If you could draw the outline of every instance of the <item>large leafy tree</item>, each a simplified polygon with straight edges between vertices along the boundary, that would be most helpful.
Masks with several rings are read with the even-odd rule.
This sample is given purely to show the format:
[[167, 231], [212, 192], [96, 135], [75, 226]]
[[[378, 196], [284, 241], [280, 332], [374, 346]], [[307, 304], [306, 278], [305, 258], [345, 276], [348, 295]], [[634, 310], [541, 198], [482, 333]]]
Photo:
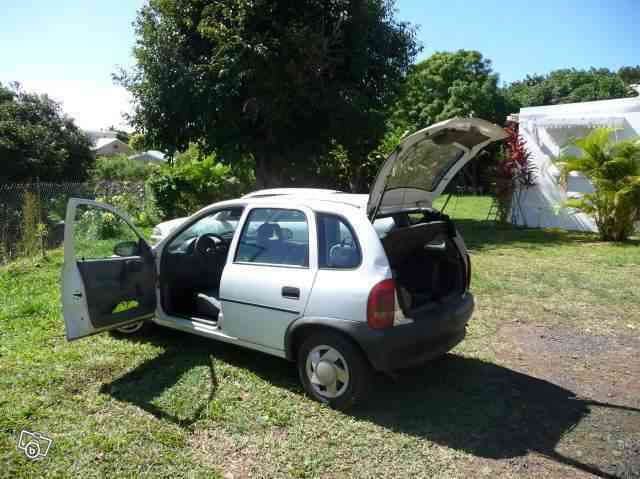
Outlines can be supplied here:
[[[390, 123], [391, 127], [386, 138], [388, 144], [393, 144], [393, 139], [399, 140], [403, 131], [412, 131], [426, 127], [434, 123], [454, 117], [476, 116], [498, 123], [503, 123], [506, 116], [506, 108], [504, 99], [498, 86], [498, 75], [493, 72], [491, 62], [476, 51], [459, 50], [454, 52], [438, 52], [413, 67], [407, 77], [403, 92], [394, 107]], [[479, 159], [474, 159], [462, 170], [462, 177], [474, 191], [478, 191], [482, 175], [481, 169], [488, 166]]]
[[[588, 70], [562, 69], [553, 71], [547, 75], [540, 75], [528, 76], [523, 80], [514, 82], [507, 86], [504, 92], [512, 110], [517, 111], [520, 107], [550, 105], [619, 98], [630, 95], [623, 79], [620, 75], [607, 69], [600, 69], [592, 68]], [[633, 78], [634, 70], [621, 70], [625, 78]]]
[[624, 241], [634, 232], [634, 221], [640, 220], [640, 139], [628, 140], [616, 143], [610, 137], [614, 129], [602, 128], [594, 130], [586, 137], [572, 141], [571, 145], [579, 149], [581, 153], [579, 156], [564, 154], [557, 159], [561, 168], [561, 179], [566, 182], [569, 174], [574, 171], [581, 172], [591, 180], [596, 190], [592, 193], [584, 194], [581, 198], [568, 201], [568, 205], [593, 216], [598, 227], [602, 240]]
[[437, 52], [424, 61], [414, 66], [407, 77], [404, 91], [394, 110], [394, 124], [411, 129], [424, 128], [436, 122], [458, 116], [474, 116], [497, 122], [503, 122], [506, 115], [505, 105], [498, 86], [498, 75], [493, 72], [490, 60], [483, 58], [482, 54], [476, 51], [459, 50], [454, 52]]
[[333, 140], [354, 152], [370, 151], [384, 133], [385, 110], [417, 52], [413, 26], [394, 19], [394, 0], [151, 0], [139, 13], [136, 22], [137, 42], [134, 52], [137, 63], [133, 70], [120, 72], [116, 77], [133, 95], [135, 106], [131, 121], [136, 130], [144, 134], [147, 142], [170, 152], [186, 148], [190, 141], [196, 141], [206, 150], [216, 149], [227, 162], [251, 154], [255, 159], [258, 186], [278, 185], [308, 173], [313, 163], [330, 149]]
[[622, 67], [618, 70], [617, 74], [623, 81], [627, 85], [640, 84], [640, 64], [635, 66], [628, 66]]
[[6, 88], [0, 84], [0, 182], [27, 182], [38, 178], [43, 181], [82, 180], [86, 178], [94, 159], [90, 149], [91, 143], [88, 137], [62, 111], [60, 105], [46, 96], [24, 92], [16, 83]]

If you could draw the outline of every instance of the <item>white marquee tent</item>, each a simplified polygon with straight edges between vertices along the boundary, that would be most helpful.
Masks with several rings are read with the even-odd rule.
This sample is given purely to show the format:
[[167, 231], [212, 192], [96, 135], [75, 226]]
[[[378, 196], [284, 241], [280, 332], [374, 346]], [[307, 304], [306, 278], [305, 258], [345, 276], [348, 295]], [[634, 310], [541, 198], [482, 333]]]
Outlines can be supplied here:
[[513, 223], [532, 227], [555, 228], [596, 232], [597, 228], [593, 219], [587, 215], [563, 206], [568, 198], [593, 191], [591, 183], [582, 175], [576, 172], [572, 172], [565, 188], [559, 182], [560, 169], [554, 164], [553, 159], [559, 155], [562, 149], [571, 139], [586, 136], [593, 128], [606, 127], [616, 128], [615, 139], [622, 140], [640, 135], [640, 96], [629, 98], [538, 107], [522, 108], [518, 116], [520, 134], [526, 141], [526, 146], [532, 155], [531, 160], [537, 169], [536, 185], [520, 193], [519, 208], [514, 204]]

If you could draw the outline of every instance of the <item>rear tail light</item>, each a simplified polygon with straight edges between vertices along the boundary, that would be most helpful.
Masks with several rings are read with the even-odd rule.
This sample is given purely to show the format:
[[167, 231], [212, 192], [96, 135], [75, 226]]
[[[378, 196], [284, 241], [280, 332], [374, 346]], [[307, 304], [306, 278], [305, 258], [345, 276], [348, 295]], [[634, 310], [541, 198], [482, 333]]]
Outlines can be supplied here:
[[373, 287], [369, 295], [367, 306], [367, 322], [370, 328], [381, 329], [393, 326], [395, 310], [395, 279], [388, 279], [380, 282]]

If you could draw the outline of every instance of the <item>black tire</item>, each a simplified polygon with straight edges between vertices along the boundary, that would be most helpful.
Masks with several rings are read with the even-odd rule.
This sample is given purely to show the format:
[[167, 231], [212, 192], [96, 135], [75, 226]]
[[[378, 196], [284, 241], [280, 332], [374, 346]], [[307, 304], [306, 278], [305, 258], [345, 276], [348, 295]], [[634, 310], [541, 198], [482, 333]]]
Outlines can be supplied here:
[[120, 328], [110, 331], [111, 335], [117, 338], [121, 338], [138, 337], [145, 336], [149, 334], [153, 328], [154, 324], [148, 320], [144, 320], [138, 329], [134, 329], [133, 326], [139, 323], [134, 323], [125, 327], [121, 329]]
[[[352, 341], [341, 334], [326, 330], [316, 332], [304, 339], [297, 352], [297, 365], [300, 379], [307, 394], [313, 399], [341, 411], [347, 410], [355, 404], [365, 398], [371, 385], [373, 375], [371, 365], [361, 351]], [[313, 351], [325, 346], [332, 348], [342, 356], [338, 361], [333, 363], [340, 365], [339, 369], [345, 366], [348, 372], [348, 380], [345, 387], [344, 383], [337, 382], [340, 387], [337, 397], [328, 397], [318, 390], [324, 386], [313, 386], [307, 370], [307, 360]], [[346, 364], [342, 365], [342, 357]]]

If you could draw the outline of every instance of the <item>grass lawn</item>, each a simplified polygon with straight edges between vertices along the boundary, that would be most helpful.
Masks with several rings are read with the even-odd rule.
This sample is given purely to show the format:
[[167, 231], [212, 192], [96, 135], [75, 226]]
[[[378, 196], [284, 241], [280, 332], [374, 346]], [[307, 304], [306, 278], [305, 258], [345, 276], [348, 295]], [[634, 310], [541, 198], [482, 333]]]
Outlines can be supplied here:
[[[369, 401], [347, 414], [330, 410], [304, 397], [294, 366], [283, 360], [170, 330], [158, 330], [143, 340], [120, 339], [104, 334], [71, 343], [65, 341], [59, 294], [62, 252], [53, 250], [47, 259], [21, 260], [0, 268], [0, 463], [0, 477], [319, 477], [590, 477], [591, 473], [612, 477], [633, 477], [640, 472], [640, 247], [637, 240], [624, 245], [600, 244], [593, 235], [497, 227], [484, 219], [491, 201], [486, 197], [453, 198], [446, 211], [456, 219], [471, 252], [477, 308], [466, 340], [443, 360], [400, 374], [397, 378], [377, 377]], [[54, 440], [47, 458], [30, 462], [15, 445], [22, 429], [40, 432]]]

